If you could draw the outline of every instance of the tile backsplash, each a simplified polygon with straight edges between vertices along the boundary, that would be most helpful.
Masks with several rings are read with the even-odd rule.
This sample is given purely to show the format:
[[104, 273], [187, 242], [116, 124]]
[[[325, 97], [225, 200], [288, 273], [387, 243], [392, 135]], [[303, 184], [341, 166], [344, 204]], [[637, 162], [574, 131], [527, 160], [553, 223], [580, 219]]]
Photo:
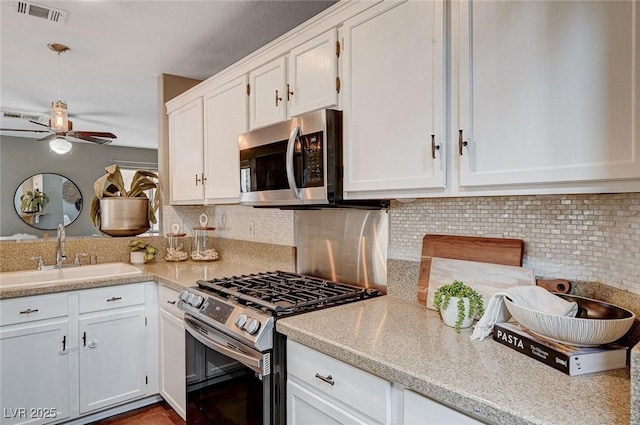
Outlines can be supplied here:
[[536, 276], [598, 282], [635, 293], [640, 294], [640, 193], [619, 194], [482, 197], [423, 199], [408, 203], [394, 201], [391, 206], [389, 258], [419, 262], [423, 235], [428, 233], [513, 238], [523, 239], [525, 243], [524, 265], [533, 268]]
[[[640, 294], [640, 193], [610, 194], [480, 197], [419, 199], [408, 203], [393, 201], [390, 210], [389, 258], [419, 262], [423, 235], [429, 233], [514, 238], [522, 239], [525, 243], [524, 265], [533, 268], [536, 276], [540, 277], [599, 282], [620, 289]], [[164, 231], [170, 231], [171, 222], [180, 221], [188, 231], [197, 224], [200, 213], [206, 212], [217, 228], [215, 236], [219, 237], [294, 246], [293, 212], [274, 209], [258, 209], [236, 205], [169, 207], [164, 215]]]
[[294, 246], [293, 219], [293, 211], [286, 211], [270, 208], [255, 208], [238, 205], [218, 205], [214, 206], [163, 206], [163, 232], [171, 232], [172, 223], [179, 223], [184, 231], [191, 234], [193, 226], [199, 226], [199, 214], [206, 213], [209, 218], [209, 226], [216, 227], [214, 236], [224, 238], [290, 246]]

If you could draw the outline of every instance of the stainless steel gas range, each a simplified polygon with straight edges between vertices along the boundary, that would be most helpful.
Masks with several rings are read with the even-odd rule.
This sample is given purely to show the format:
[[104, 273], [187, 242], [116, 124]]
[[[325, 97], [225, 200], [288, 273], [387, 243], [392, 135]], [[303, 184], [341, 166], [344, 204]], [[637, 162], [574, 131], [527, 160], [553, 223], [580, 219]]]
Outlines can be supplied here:
[[281, 318], [358, 301], [382, 295], [386, 288], [386, 270], [388, 227], [388, 212], [383, 210], [336, 209], [332, 210], [296, 211], [294, 215], [296, 258], [296, 274], [280, 271], [210, 280], [198, 281], [198, 285], [183, 292], [178, 307], [185, 312], [187, 404], [187, 424], [260, 425], [270, 424], [277, 425], [286, 423], [286, 338], [275, 331], [275, 322]]
[[366, 299], [382, 295], [380, 291], [294, 273], [276, 271], [271, 272], [197, 282], [199, 287], [190, 288], [181, 293], [178, 307], [184, 311], [187, 345], [187, 424], [284, 424], [286, 420], [285, 400], [286, 374], [285, 337], [275, 332], [275, 321], [280, 318]]

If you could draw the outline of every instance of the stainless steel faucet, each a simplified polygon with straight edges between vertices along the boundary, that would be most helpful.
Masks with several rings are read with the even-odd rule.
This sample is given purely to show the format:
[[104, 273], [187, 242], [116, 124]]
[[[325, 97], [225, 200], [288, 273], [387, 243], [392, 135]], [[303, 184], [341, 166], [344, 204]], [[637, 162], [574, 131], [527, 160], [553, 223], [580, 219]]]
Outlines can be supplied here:
[[61, 269], [63, 263], [66, 259], [66, 239], [65, 228], [63, 224], [59, 224], [57, 231], [57, 242], [56, 263], [56, 267]]

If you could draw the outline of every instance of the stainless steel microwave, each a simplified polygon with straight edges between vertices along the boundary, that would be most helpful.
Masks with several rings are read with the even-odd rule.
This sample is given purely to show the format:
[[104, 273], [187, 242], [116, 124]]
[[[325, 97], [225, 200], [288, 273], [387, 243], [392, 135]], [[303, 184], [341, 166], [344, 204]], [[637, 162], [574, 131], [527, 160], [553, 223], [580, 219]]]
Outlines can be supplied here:
[[380, 201], [351, 203], [343, 201], [342, 190], [343, 165], [342, 160], [342, 111], [324, 109], [270, 126], [245, 133], [239, 136], [240, 168], [240, 203], [259, 207], [350, 206], [372, 206], [380, 208]]

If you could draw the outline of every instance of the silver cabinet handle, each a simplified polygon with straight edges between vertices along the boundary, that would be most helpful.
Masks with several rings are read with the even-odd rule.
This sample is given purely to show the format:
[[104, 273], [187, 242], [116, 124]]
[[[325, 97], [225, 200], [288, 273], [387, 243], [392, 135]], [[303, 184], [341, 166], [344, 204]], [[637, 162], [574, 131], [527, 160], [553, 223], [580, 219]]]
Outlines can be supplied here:
[[112, 297], [109, 299], [107, 299], [107, 302], [111, 302], [115, 301], [120, 300], [123, 298], [121, 297]]
[[22, 314], [30, 314], [35, 313], [39, 311], [38, 309], [30, 309], [29, 307], [29, 309], [22, 311], [18, 314], [24, 315]]
[[173, 300], [175, 301], [167, 301], [168, 305], [169, 304], [175, 305], [177, 301]]
[[335, 383], [331, 375], [326, 376], [326, 377], [321, 375], [318, 373], [316, 373], [315, 377], [333, 386]]

